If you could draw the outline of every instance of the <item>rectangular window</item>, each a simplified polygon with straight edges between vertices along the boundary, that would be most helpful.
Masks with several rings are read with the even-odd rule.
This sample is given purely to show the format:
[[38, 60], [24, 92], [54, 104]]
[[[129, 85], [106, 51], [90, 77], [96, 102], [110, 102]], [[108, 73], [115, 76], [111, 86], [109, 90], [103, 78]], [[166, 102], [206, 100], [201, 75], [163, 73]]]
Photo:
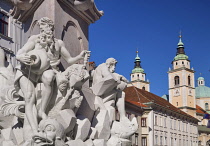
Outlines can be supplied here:
[[6, 36], [8, 36], [8, 16], [6, 15], [1, 12], [0, 13], [0, 33]]
[[167, 123], [166, 122], [166, 116], [164, 119], [164, 125], [166, 128]]
[[158, 119], [156, 115], [155, 116], [155, 125], [158, 125], [158, 120], [157, 122]]
[[174, 125], [174, 129], [176, 129], [176, 120], [175, 118]]
[[142, 137], [142, 146], [147, 146], [147, 138], [146, 137]]
[[171, 138], [171, 146], [173, 146], [173, 138]]
[[146, 118], [141, 118], [141, 127], [146, 127]]
[[163, 138], [164, 137], [160, 136], [160, 145], [163, 145]]
[[158, 137], [159, 136], [155, 135], [155, 146], [159, 145], [158, 144]]
[[138, 133], [135, 133], [135, 145], [138, 146]]
[[167, 137], [165, 137], [164, 144], [166, 146], [167, 144]]

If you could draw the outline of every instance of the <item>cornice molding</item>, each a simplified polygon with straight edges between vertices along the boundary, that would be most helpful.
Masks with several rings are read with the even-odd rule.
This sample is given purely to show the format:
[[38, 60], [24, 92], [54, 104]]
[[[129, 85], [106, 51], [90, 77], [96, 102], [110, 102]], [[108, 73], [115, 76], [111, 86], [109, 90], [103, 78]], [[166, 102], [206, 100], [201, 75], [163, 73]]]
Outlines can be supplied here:
[[179, 71], [184, 70], [194, 73], [195, 73], [195, 71], [185, 67], [180, 67], [180, 68], [169, 71], [166, 73], [171, 73]]

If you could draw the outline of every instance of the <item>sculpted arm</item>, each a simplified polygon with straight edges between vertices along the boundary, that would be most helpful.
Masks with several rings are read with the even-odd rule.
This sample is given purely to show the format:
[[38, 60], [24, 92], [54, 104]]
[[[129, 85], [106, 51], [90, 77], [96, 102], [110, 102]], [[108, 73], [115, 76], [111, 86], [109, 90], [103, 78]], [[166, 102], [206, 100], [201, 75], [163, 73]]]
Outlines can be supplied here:
[[68, 52], [63, 41], [59, 40], [58, 41], [61, 48], [61, 54], [64, 59], [70, 64], [68, 65], [71, 65], [84, 58], [85, 52], [87, 51], [82, 51], [79, 55], [75, 57], [71, 57], [70, 53]]
[[26, 44], [18, 51], [16, 55], [16, 59], [22, 63], [26, 64], [30, 64], [31, 60], [30, 61], [30, 57], [27, 53], [30, 51], [34, 49], [35, 45], [35, 36], [31, 36], [33, 37], [30, 37]]

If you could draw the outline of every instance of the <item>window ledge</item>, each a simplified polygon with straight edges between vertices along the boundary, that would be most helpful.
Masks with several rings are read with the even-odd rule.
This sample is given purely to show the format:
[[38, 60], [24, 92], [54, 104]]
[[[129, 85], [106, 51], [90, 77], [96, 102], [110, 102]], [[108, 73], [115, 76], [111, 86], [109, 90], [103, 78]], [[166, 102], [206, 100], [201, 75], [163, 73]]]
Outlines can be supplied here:
[[5, 35], [1, 33], [0, 34], [0, 38], [3, 38], [8, 40], [12, 42], [12, 38]]

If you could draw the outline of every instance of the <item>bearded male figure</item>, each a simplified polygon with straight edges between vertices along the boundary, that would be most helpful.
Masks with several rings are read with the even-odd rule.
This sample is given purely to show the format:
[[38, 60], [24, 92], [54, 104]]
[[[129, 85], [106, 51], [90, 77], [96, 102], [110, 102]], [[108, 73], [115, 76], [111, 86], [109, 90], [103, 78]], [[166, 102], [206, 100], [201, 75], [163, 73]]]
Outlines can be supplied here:
[[[46, 17], [42, 17], [38, 22], [40, 29], [40, 34], [34, 35], [30, 37], [25, 45], [17, 52], [16, 59], [21, 63], [21, 67], [18, 69], [15, 80], [15, 85], [16, 89], [21, 89], [26, 103], [25, 108], [26, 117], [30, 126], [32, 130], [33, 134], [37, 134], [38, 123], [37, 121], [36, 112], [38, 112], [38, 115], [43, 119], [47, 119], [46, 110], [47, 106], [51, 98], [52, 94], [53, 84], [56, 74], [59, 70], [57, 66], [60, 64], [61, 57], [66, 60], [69, 65], [76, 63], [80, 59], [84, 58], [86, 51], [82, 51], [79, 55], [75, 57], [71, 57], [70, 53], [66, 49], [63, 40], [55, 39], [53, 35], [54, 27], [53, 21]], [[48, 68], [42, 67], [45, 62], [46, 61], [42, 61], [40, 56], [40, 61], [37, 66], [35, 73], [30, 72], [34, 62], [38, 59], [41, 54], [37, 54], [36, 58], [31, 56], [35, 56], [30, 54], [33, 50], [36, 55], [35, 47], [39, 41], [39, 38], [41, 34], [46, 34], [46, 39], [47, 47], [45, 47], [45, 52], [48, 60], [49, 60], [50, 64]], [[39, 111], [34, 112], [34, 106], [36, 98], [35, 97], [35, 89], [36, 85], [41, 82], [44, 84], [44, 89], [41, 102], [41, 106]], [[45, 68], [40, 71], [39, 67]], [[27, 71], [24, 69], [27, 68]]]

